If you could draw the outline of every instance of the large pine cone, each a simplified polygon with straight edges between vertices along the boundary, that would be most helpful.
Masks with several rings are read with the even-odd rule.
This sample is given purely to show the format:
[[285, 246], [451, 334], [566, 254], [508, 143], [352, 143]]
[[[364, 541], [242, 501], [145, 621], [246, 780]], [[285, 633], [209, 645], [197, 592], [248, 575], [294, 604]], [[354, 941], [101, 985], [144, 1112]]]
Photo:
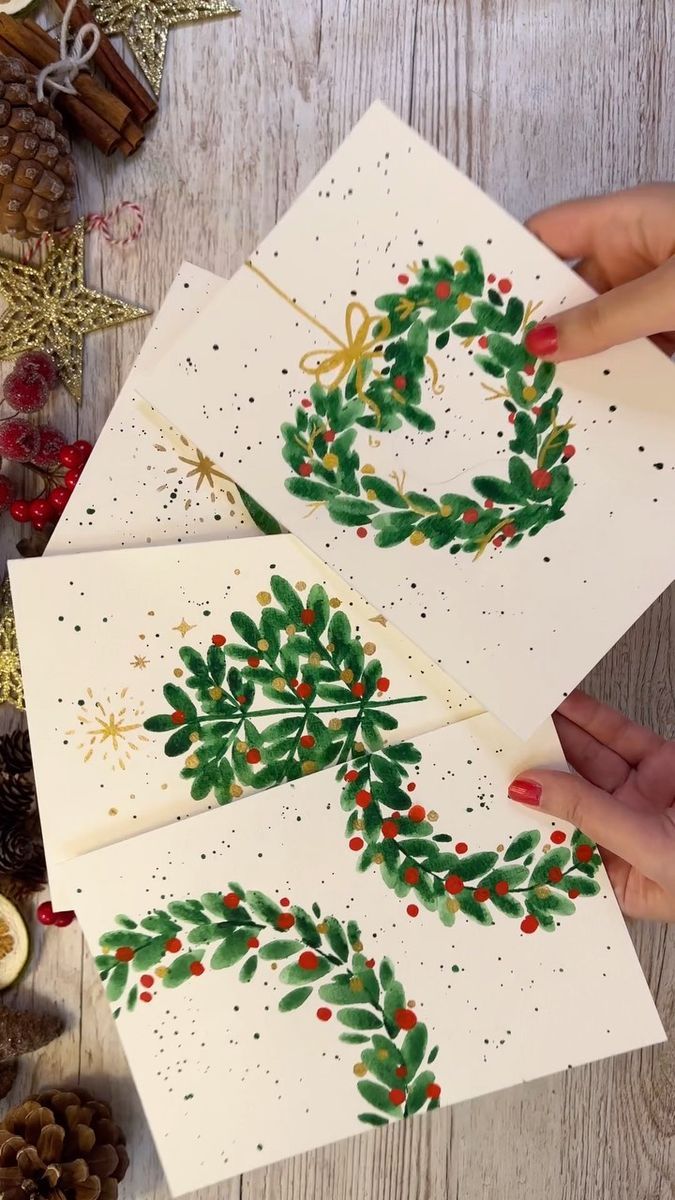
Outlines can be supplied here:
[[69, 1091], [50, 1090], [28, 1100], [8, 1112], [0, 1124], [0, 1200], [116, 1200], [119, 1182], [124, 1178], [128, 1164], [124, 1135], [111, 1118], [111, 1111], [105, 1103], [98, 1102], [80, 1088]]
[[63, 132], [61, 116], [48, 101], [37, 100], [35, 75], [18, 60], [0, 54], [0, 231], [22, 240], [66, 227], [70, 224], [72, 203], [75, 192], [75, 169], [68, 138]]

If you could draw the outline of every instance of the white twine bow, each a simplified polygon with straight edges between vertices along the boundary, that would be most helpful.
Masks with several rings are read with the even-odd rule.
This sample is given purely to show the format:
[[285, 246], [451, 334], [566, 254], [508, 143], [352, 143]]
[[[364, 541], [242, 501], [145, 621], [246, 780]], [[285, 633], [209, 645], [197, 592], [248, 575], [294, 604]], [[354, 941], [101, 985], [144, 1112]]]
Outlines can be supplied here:
[[[72, 95], [77, 94], [72, 82], [97, 51], [100, 41], [100, 31], [94, 23], [83, 24], [76, 34], [69, 51], [68, 46], [69, 25], [77, 0], [69, 0], [61, 25], [60, 36], [60, 59], [44, 67], [37, 76], [36, 82], [38, 99], [43, 102], [45, 85], [60, 92]], [[86, 37], [90, 38], [89, 44], [85, 46]]]

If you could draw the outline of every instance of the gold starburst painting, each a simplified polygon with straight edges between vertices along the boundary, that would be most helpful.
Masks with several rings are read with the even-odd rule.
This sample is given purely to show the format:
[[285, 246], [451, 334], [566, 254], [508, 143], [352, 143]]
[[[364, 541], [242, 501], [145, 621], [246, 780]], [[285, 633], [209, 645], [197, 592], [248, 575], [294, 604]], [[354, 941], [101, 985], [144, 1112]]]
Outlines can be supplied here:
[[142, 732], [143, 724], [143, 703], [134, 706], [127, 697], [128, 688], [124, 687], [117, 697], [109, 695], [102, 699], [96, 699], [91, 688], [86, 689], [87, 701], [79, 704], [76, 727], [66, 731], [67, 736], [80, 736], [82, 740], [77, 743], [77, 748], [83, 755], [83, 762], [88, 762], [95, 757], [109, 763], [113, 770], [126, 770], [126, 764], [148, 739]]

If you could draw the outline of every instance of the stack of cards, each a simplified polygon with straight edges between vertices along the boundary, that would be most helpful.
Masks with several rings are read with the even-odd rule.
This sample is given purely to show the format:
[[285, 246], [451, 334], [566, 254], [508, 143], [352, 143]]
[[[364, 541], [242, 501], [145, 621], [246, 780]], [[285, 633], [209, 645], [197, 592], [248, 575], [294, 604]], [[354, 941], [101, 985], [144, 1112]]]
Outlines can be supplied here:
[[43, 559], [12, 564], [11, 577], [40, 807], [54, 906], [75, 908], [97, 963], [173, 1194], [447, 1103], [660, 1040], [664, 1035], [596, 848], [582, 833], [507, 800], [508, 781], [528, 766], [566, 767], [549, 713], [671, 580], [675, 450], [672, 366], [645, 342], [556, 369], [529, 356], [523, 334], [540, 317], [588, 296], [584, 284], [384, 108], [375, 105], [267, 240], [229, 283], [184, 264]]

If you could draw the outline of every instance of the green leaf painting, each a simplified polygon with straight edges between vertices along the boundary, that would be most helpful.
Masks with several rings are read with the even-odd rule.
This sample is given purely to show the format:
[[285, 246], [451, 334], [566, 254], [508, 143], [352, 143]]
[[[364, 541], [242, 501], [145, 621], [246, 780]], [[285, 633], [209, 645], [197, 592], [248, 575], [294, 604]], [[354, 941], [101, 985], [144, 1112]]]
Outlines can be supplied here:
[[[293, 474], [286, 480], [287, 491], [313, 509], [324, 506], [332, 520], [363, 538], [373, 534], [376, 547], [389, 549], [402, 543], [480, 555], [488, 549], [515, 548], [525, 536], [533, 537], [562, 517], [574, 484], [567, 464], [577, 451], [570, 441], [571, 421], [560, 421], [561, 388], [554, 387], [555, 365], [538, 361], [527, 351], [524, 338], [533, 324], [533, 306], [512, 295], [510, 279], [486, 275], [479, 254], [466, 246], [459, 261], [425, 258], [400, 277], [401, 290], [377, 297], [375, 315], [364, 314], [359, 351], [346, 362], [344, 384], [332, 387], [320, 366], [300, 364], [316, 379], [291, 421], [282, 425], [283, 457]], [[487, 377], [485, 398], [502, 404], [511, 453], [506, 478], [479, 474], [472, 479], [472, 491], [435, 497], [405, 489], [405, 472], [394, 472], [389, 479], [380, 478], [371, 464], [363, 463], [356, 442], [361, 429], [388, 436], [407, 424], [415, 430], [433, 432], [435, 420], [423, 407], [425, 375], [435, 392], [438, 370], [432, 354], [447, 347], [452, 336], [473, 353], [473, 361]]]
[[238, 611], [230, 613], [229, 623], [235, 636], [215, 631], [207, 648], [180, 647], [180, 664], [162, 690], [168, 710], [148, 717], [144, 727], [150, 733], [165, 735], [164, 752], [170, 758], [182, 758], [181, 775], [188, 783], [193, 800], [201, 801], [213, 796], [220, 805], [243, 794], [244, 789], [263, 789], [300, 778], [369, 750], [378, 751], [384, 746], [383, 733], [397, 729], [396, 707], [424, 701], [424, 695], [391, 696], [391, 685], [373, 642], [365, 642], [355, 633], [338, 597], [330, 596], [319, 583], [302, 592], [279, 575], [273, 575], [266, 590], [258, 592], [256, 615]]
[[[250, 984], [260, 966], [284, 990], [276, 1007], [284, 1014], [304, 1008], [309, 1018], [327, 1024], [332, 1021], [338, 1040], [357, 1047], [358, 1060], [352, 1068], [360, 1095], [368, 1108], [358, 1118], [365, 1124], [380, 1124], [438, 1106], [441, 1088], [431, 1067], [439, 1048], [427, 1053], [429, 1038], [389, 959], [367, 959], [355, 921], [341, 923], [334, 915], [316, 918], [317, 904], [311, 906], [315, 919], [285, 898], [278, 904], [261, 892], [230, 883], [225, 891], [169, 903], [166, 909], [156, 909], [136, 924], [124, 916], [116, 918], [116, 928], [102, 935], [96, 964], [110, 1001], [131, 1012], [157, 1001], [162, 990], [196, 985], [205, 971], [224, 971], [242, 962], [236, 975], [240, 984]], [[194, 946], [196, 930], [205, 949]], [[281, 970], [276, 971], [278, 960], [285, 961]]]

